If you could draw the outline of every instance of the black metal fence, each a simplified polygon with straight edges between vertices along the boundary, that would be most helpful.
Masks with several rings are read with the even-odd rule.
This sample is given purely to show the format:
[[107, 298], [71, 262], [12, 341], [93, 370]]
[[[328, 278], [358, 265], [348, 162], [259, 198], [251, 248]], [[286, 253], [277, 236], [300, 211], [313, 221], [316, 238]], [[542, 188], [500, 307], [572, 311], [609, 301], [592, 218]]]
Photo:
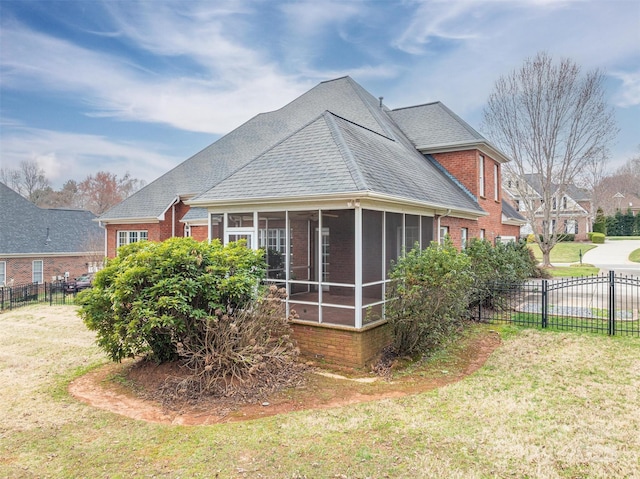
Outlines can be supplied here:
[[572, 330], [596, 332], [612, 335], [627, 335], [640, 336], [640, 277], [625, 275], [617, 275], [611, 270], [608, 274], [585, 277], [530, 281], [518, 286], [495, 284], [489, 298], [476, 306], [472, 312], [473, 318], [481, 321], [511, 323], [523, 326], [538, 327], [560, 330]]
[[32, 304], [45, 303], [50, 305], [54, 305], [74, 304], [76, 292], [68, 290], [64, 282], [41, 283], [40, 284], [34, 283], [11, 286], [0, 287], [0, 312], [13, 309]]

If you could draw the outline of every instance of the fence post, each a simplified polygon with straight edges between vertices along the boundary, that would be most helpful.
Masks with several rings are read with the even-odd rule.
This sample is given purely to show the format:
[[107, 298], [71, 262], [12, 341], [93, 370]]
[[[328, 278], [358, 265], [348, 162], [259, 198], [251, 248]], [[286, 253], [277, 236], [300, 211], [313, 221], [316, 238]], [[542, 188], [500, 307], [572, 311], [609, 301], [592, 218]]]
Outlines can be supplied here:
[[615, 271], [609, 271], [609, 284], [608, 299], [609, 303], [608, 312], [608, 335], [615, 335]]
[[542, 328], [546, 328], [548, 325], [548, 307], [547, 288], [548, 284], [546, 279], [542, 279]]

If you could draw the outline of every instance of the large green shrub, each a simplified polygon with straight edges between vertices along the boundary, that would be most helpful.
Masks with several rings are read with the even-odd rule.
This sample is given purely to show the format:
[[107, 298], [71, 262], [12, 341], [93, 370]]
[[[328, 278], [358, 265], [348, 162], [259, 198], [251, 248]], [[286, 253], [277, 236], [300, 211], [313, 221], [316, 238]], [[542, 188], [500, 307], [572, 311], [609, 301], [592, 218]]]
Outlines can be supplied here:
[[603, 244], [605, 241], [605, 235], [601, 233], [593, 232], [591, 235], [591, 241], [596, 244]]
[[389, 275], [394, 281], [388, 291], [389, 302], [386, 308], [386, 314], [392, 329], [394, 353], [401, 356], [429, 353], [453, 333], [465, 320], [468, 302], [467, 295], [473, 280], [470, 265], [470, 259], [466, 254], [458, 252], [449, 241], [446, 245], [433, 244], [425, 250], [413, 249], [400, 259]]
[[528, 278], [541, 276], [535, 258], [525, 242], [518, 242], [498, 243], [494, 246], [486, 240], [473, 239], [464, 251], [470, 257], [473, 280], [472, 294], [470, 300], [470, 308], [480, 303], [487, 305], [492, 301], [495, 289], [494, 284], [499, 281], [502, 285], [516, 286], [521, 284]]
[[89, 329], [97, 331], [97, 342], [114, 361], [137, 355], [145, 355], [159, 362], [178, 359], [178, 344], [194, 343], [200, 340], [212, 318], [233, 314], [237, 308], [256, 296], [258, 283], [264, 276], [265, 266], [262, 252], [248, 249], [241, 243], [232, 243], [224, 247], [218, 242], [198, 242], [190, 238], [174, 238], [160, 243], [140, 242], [120, 248], [117, 257], [109, 261], [106, 267], [95, 275], [94, 287], [79, 295], [80, 315]]

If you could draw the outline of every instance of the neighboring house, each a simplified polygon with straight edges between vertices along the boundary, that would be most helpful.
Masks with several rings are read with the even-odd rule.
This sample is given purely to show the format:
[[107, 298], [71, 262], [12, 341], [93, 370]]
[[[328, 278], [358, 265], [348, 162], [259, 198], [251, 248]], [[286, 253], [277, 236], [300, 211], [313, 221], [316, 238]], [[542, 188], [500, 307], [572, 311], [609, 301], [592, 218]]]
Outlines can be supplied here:
[[[575, 240], [584, 241], [588, 239], [588, 234], [592, 229], [592, 221], [591, 202], [588, 192], [571, 184], [562, 188], [557, 184], [553, 183], [549, 197], [552, 203], [550, 221], [548, 227], [550, 232], [575, 235]], [[526, 211], [532, 209], [535, 215], [536, 222], [539, 232], [544, 222], [542, 209], [543, 199], [543, 193], [539, 174], [531, 174], [520, 177], [512, 177], [506, 174], [503, 183], [503, 187], [507, 201], [527, 219]], [[521, 227], [520, 234], [523, 237], [533, 232], [532, 225], [528, 222]]]
[[29, 283], [41, 283], [63, 278], [67, 275], [72, 278], [97, 269], [101, 266], [105, 249], [104, 230], [95, 221], [95, 216], [90, 211], [61, 209], [44, 209], [36, 206], [4, 184], [0, 182], [0, 287]]
[[112, 258], [118, 246], [142, 240], [161, 241], [173, 236], [191, 236], [199, 240], [218, 239], [224, 243], [244, 238], [249, 247], [266, 249], [269, 268], [267, 281], [288, 289], [287, 309], [298, 316], [292, 323], [299, 346], [305, 354], [348, 366], [361, 366], [373, 358], [389, 340], [384, 318], [385, 289], [388, 283], [388, 271], [405, 250], [417, 244], [423, 248], [448, 234], [459, 248], [476, 236], [493, 241], [504, 235], [511, 235], [513, 230], [509, 215], [503, 216], [500, 165], [508, 159], [465, 122], [439, 102], [391, 111], [348, 76], [331, 81], [323, 82], [277, 111], [259, 114], [122, 202], [98, 218], [107, 229], [107, 253]]
[[629, 209], [634, 216], [640, 214], [640, 198], [637, 196], [629, 193], [625, 195], [619, 192], [612, 196], [611, 207], [606, 209], [605, 214], [613, 216], [618, 211], [625, 215]]

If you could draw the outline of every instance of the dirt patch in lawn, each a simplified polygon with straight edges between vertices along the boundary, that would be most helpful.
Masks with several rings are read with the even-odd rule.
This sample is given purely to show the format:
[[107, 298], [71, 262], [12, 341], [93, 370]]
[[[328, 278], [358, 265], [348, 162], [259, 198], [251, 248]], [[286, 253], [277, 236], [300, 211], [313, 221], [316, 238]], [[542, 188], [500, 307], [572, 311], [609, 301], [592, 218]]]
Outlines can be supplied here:
[[156, 399], [158, 391], [167, 378], [179, 376], [181, 372], [176, 364], [159, 365], [143, 361], [133, 361], [107, 365], [78, 378], [70, 384], [69, 391], [76, 398], [95, 407], [140, 420], [168, 424], [201, 425], [248, 420], [301, 410], [330, 408], [423, 392], [447, 385], [460, 380], [478, 370], [500, 343], [500, 336], [493, 330], [482, 329], [458, 341], [441, 357], [405, 371], [395, 372], [390, 380], [373, 375], [337, 372], [323, 369], [317, 365], [312, 365], [302, 386], [285, 390], [267, 397], [256, 398], [250, 403], [240, 404], [234, 399], [214, 397], [207, 398], [196, 404], [186, 402], [167, 405]]

